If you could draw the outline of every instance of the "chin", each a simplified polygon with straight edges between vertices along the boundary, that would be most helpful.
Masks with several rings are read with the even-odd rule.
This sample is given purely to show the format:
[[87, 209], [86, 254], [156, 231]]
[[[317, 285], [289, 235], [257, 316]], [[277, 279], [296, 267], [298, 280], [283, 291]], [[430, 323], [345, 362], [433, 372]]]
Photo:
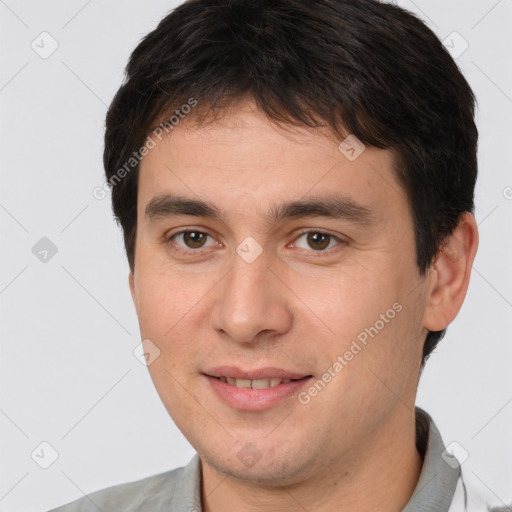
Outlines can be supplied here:
[[237, 443], [233, 443], [229, 450], [221, 453], [206, 451], [200, 453], [202, 459], [217, 472], [241, 480], [268, 487], [280, 487], [284, 485], [292, 485], [304, 480], [312, 467], [315, 457], [309, 457], [303, 449], [291, 450], [284, 452], [280, 449], [276, 454], [276, 446], [271, 446], [259, 450], [254, 443], [245, 443], [240, 449]]

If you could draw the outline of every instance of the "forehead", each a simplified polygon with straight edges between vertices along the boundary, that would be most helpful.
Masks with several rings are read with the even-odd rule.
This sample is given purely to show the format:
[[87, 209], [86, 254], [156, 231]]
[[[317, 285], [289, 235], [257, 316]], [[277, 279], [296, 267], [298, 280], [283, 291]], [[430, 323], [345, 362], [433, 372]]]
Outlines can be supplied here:
[[199, 125], [192, 119], [185, 119], [167, 135], [141, 160], [139, 185], [139, 207], [144, 209], [153, 198], [164, 193], [204, 199], [225, 209], [244, 203], [244, 216], [272, 205], [276, 206], [285, 201], [292, 201], [312, 195], [317, 197], [338, 192], [376, 211], [404, 207], [406, 203], [405, 195], [395, 178], [393, 153], [389, 151], [368, 147], [356, 158], [340, 149], [342, 139], [326, 128], [311, 128], [286, 125], [278, 126], [250, 104], [229, 110], [222, 118]]

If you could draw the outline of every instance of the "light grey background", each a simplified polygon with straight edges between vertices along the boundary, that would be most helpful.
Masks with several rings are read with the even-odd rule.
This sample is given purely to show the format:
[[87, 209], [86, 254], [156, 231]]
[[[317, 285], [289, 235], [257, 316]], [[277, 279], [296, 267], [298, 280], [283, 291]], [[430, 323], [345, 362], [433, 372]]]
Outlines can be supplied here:
[[[1, 251], [0, 288], [2, 358], [1, 363], [0, 435], [1, 453], [0, 512], [43, 511], [103, 487], [140, 478], [186, 464], [194, 452], [172, 422], [156, 394], [146, 369], [132, 354], [139, 341], [138, 327], [128, 288], [128, 271], [120, 232], [112, 219], [109, 198], [95, 200], [91, 191], [104, 183], [101, 157], [105, 110], [120, 84], [129, 54], [140, 40], [177, 2], [173, 1], [25, 0], [0, 0], [1, 65], [0, 70], [1, 187], [0, 194]], [[495, 495], [497, 503], [512, 501], [512, 348], [510, 328], [512, 317], [512, 160], [511, 156], [512, 88], [511, 47], [512, 1], [404, 0], [399, 4], [418, 14], [457, 54], [468, 48], [456, 59], [478, 97], [479, 154], [480, 174], [477, 189], [477, 217], [481, 239], [466, 302], [447, 335], [429, 361], [420, 383], [417, 402], [433, 416], [447, 444], [456, 441], [470, 454], [462, 468]], [[59, 251], [42, 263], [31, 250], [45, 236]], [[52, 461], [52, 449], [41, 442], [48, 442], [59, 456], [47, 470], [39, 467]], [[48, 248], [43, 243], [35, 251], [41, 259]], [[59, 44], [55, 52], [47, 57], [54, 40]]]

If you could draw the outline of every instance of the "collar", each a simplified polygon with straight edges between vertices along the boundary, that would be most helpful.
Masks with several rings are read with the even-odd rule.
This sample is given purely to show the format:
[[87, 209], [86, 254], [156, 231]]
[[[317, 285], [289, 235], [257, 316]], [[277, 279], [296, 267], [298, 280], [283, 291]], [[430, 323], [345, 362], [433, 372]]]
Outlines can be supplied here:
[[416, 434], [416, 447], [424, 459], [420, 476], [412, 496], [402, 512], [448, 512], [453, 499], [460, 473], [460, 465], [446, 449], [439, 431], [429, 414], [420, 408], [415, 406]]

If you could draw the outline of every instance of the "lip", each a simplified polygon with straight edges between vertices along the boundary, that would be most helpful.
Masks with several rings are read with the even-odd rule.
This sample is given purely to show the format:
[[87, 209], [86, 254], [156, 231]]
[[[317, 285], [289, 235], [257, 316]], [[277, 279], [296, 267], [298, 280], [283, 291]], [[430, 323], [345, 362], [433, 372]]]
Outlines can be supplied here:
[[[262, 411], [272, 408], [285, 399], [295, 395], [310, 382], [313, 376], [276, 368], [263, 368], [252, 370], [242, 370], [238, 368], [225, 366], [213, 369], [204, 374], [214, 393], [227, 405], [235, 409], [249, 411]], [[275, 377], [286, 379], [299, 379], [264, 389], [240, 388], [219, 380], [219, 376], [227, 376], [235, 378], [254, 380]]]
[[231, 366], [219, 366], [204, 372], [205, 375], [212, 377], [230, 377], [238, 379], [244, 379], [255, 380], [275, 377], [283, 379], [301, 379], [309, 375], [308, 374], [291, 371], [275, 367], [267, 367], [249, 370], [243, 370], [237, 367]]

